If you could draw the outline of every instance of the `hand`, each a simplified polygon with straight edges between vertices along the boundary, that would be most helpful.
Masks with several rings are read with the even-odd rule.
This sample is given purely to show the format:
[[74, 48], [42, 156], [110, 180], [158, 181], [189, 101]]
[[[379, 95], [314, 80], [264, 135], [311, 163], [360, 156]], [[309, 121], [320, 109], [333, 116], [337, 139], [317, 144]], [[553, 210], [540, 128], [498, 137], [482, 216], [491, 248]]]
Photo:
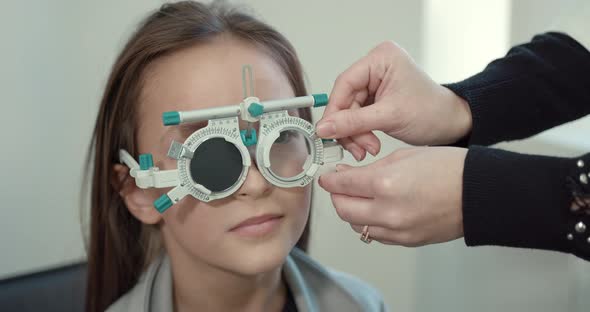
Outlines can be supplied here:
[[406, 246], [417, 246], [448, 241], [463, 237], [462, 212], [462, 176], [467, 149], [448, 147], [417, 147], [397, 150], [389, 156], [363, 167], [354, 167], [339, 165], [337, 172], [325, 174], [320, 177], [319, 185], [330, 193], [333, 204], [340, 218], [349, 223], [356, 232], [361, 233], [364, 225], [369, 225], [370, 238], [386, 244], [394, 244]]
[[339, 76], [336, 81], [322, 119], [317, 126], [317, 133], [321, 138], [338, 138], [340, 143], [359, 160], [364, 158], [367, 151], [375, 156], [381, 148], [379, 141], [371, 130], [380, 130], [397, 139], [413, 145], [438, 145], [454, 143], [471, 132], [472, 117], [467, 103], [448, 89], [436, 83], [423, 72], [403, 49], [392, 42], [384, 42], [375, 48]]

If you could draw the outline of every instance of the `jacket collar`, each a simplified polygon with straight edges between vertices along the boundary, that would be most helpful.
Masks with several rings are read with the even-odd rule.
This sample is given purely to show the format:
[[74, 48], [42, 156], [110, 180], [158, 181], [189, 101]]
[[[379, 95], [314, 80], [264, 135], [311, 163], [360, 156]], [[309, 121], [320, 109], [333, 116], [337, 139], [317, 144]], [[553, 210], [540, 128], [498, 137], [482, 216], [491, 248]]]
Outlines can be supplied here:
[[[169, 258], [166, 254], [162, 254], [150, 266], [144, 277], [145, 289], [144, 287], [145, 294], [142, 298], [141, 306], [145, 308], [142, 310], [146, 312], [157, 311], [173, 311], [173, 301], [172, 292], [173, 288], [171, 267]], [[297, 265], [291, 254], [289, 254], [283, 267], [283, 277], [292, 294], [299, 312], [317, 312], [315, 298], [310, 291], [311, 288], [308, 286], [301, 271]]]

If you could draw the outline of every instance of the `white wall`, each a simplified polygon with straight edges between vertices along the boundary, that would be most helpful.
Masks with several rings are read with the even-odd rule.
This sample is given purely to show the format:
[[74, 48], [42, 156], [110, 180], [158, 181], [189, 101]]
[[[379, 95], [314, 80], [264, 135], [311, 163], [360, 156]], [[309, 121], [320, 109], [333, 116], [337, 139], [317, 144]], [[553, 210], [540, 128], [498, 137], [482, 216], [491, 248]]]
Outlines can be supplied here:
[[[586, 311], [588, 307], [587, 293], [590, 289], [587, 282], [590, 272], [584, 262], [573, 257], [549, 252], [509, 249], [496, 247], [476, 248], [465, 248], [461, 239], [453, 243], [419, 248], [417, 254], [416, 293], [426, 294], [425, 299], [416, 301], [416, 311]], [[533, 35], [547, 30], [555, 16], [561, 15], [566, 2], [546, 1], [470, 1], [466, 0], [442, 1], [431, 0], [425, 2], [425, 69], [438, 81], [443, 82], [459, 80], [468, 75], [479, 71], [492, 59], [503, 56], [509, 46], [529, 40]], [[590, 149], [590, 143], [587, 139], [588, 120], [583, 120], [524, 141], [499, 145], [503, 148], [521, 152], [573, 157]]]
[[83, 155], [88, 137], [88, 123], [91, 118], [78, 101], [84, 94], [80, 87], [85, 78], [78, 69], [82, 58], [76, 45], [76, 34], [72, 29], [75, 24], [74, 14], [76, 10], [63, 1], [54, 3], [43, 1], [32, 7], [30, 2], [13, 2], [3, 3], [0, 15], [0, 35], [2, 39], [0, 53], [0, 78], [2, 109], [2, 122], [1, 126], [2, 148], [0, 159], [3, 177], [0, 182], [2, 205], [0, 209], [0, 275], [4, 276], [66, 261], [81, 256], [81, 243], [77, 215], [77, 200]]
[[3, 1], [0, 13], [0, 79], [2, 106], [2, 152], [0, 156], [3, 171], [0, 186], [2, 205], [0, 209], [0, 278], [76, 261], [85, 257], [81, 238], [79, 196], [87, 147], [96, 115], [98, 102], [108, 71], [130, 28], [148, 10], [158, 5], [162, 1], [124, 1], [83, 2], [62, 0], [58, 1]]
[[[0, 209], [0, 278], [82, 259], [84, 252], [79, 228], [78, 199], [84, 158], [100, 95], [113, 60], [132, 28], [147, 11], [161, 4], [161, 0], [93, 1], [56, 0], [31, 2], [3, 1], [0, 13], [0, 86], [3, 112], [1, 128], [3, 147], [0, 156], [3, 171], [0, 192], [3, 204]], [[259, 15], [286, 35], [299, 51], [312, 92], [328, 92], [337, 74], [382, 40], [392, 39], [404, 46], [420, 65], [441, 82], [456, 80], [480, 70], [490, 59], [503, 55], [510, 44], [526, 40], [561, 8], [560, 1], [482, 1], [453, 0], [393, 1], [389, 0], [359, 1], [291, 1], [247, 0]], [[357, 275], [378, 287], [394, 311], [523, 311], [585, 311], [589, 303], [582, 295], [590, 291], [588, 268], [572, 257], [551, 253], [493, 248], [465, 248], [462, 241], [415, 249], [362, 243], [348, 225], [339, 220], [326, 195], [318, 189], [314, 194], [311, 254], [325, 264]], [[589, 126], [583, 121], [533, 140], [503, 147], [528, 152], [577, 154], [590, 148], [582, 145], [585, 139], [569, 135]], [[382, 156], [403, 144], [393, 140], [386, 140]]]

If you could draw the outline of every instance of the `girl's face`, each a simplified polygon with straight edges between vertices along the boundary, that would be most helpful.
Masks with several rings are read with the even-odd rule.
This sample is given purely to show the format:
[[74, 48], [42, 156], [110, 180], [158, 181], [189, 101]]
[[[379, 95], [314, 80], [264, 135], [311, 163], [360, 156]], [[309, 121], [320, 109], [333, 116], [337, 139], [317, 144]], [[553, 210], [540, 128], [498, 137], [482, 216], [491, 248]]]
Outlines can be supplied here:
[[[303, 232], [309, 214], [310, 200], [310, 187], [286, 189], [275, 187], [262, 177], [253, 159], [245, 182], [237, 192], [227, 198], [207, 203], [201, 202], [191, 196], [187, 196], [160, 216], [150, 204], [167, 190], [159, 189], [142, 190], [135, 187], [136, 196], [126, 198], [127, 206], [133, 214], [145, 223], [160, 223], [166, 249], [171, 258], [215, 267], [222, 270], [244, 275], [252, 275], [270, 271], [280, 266]], [[242, 78], [242, 65], [251, 64], [254, 74], [255, 96], [263, 100], [293, 97], [294, 93], [285, 75], [274, 61], [260, 49], [229, 36], [221, 36], [205, 44], [198, 45], [161, 57], [149, 66], [144, 75], [144, 83], [139, 106], [137, 138], [139, 153], [153, 153], [154, 165], [163, 170], [176, 168], [176, 161], [166, 155], [172, 141], [184, 142], [189, 135], [204, 124], [196, 125], [190, 128], [176, 126], [164, 127], [161, 118], [163, 111], [185, 111], [239, 103], [243, 99]]]

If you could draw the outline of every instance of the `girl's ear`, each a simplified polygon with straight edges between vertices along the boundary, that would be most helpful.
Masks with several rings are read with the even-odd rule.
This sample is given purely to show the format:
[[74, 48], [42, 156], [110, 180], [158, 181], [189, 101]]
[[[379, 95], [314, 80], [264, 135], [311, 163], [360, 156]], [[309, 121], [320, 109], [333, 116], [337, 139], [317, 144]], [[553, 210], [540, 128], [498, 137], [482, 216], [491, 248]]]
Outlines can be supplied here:
[[113, 179], [111, 182], [115, 190], [117, 190], [130, 213], [143, 223], [148, 224], [156, 224], [160, 222], [162, 218], [161, 214], [154, 208], [153, 203], [157, 198], [159, 196], [152, 190], [142, 189], [136, 186], [134, 178], [129, 175], [129, 169], [127, 166], [120, 164], [115, 164], [113, 167]]

